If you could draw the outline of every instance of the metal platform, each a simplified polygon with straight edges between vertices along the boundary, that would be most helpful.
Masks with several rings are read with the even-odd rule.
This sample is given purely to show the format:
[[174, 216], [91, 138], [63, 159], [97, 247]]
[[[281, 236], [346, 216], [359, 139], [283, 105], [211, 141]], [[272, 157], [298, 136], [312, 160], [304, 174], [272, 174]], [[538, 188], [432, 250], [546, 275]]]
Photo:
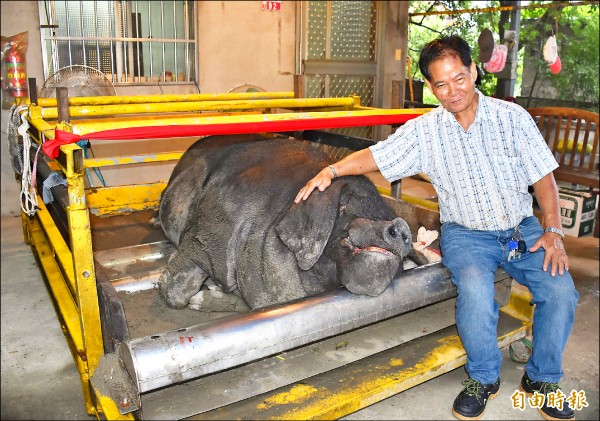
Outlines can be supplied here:
[[[449, 272], [438, 263], [407, 270], [379, 297], [358, 297], [343, 289], [272, 308], [250, 311], [241, 307], [236, 311], [211, 311], [177, 310], [167, 307], [154, 286], [173, 248], [148, 222], [153, 212], [143, 211], [123, 216], [92, 219], [92, 237], [99, 233], [110, 241], [95, 243], [117, 246], [94, 252], [105, 354], [91, 381], [94, 388], [122, 405], [119, 409], [124, 414], [131, 412], [139, 419], [195, 419], [338, 418], [465, 364], [464, 353], [454, 327], [455, 289], [449, 279]], [[499, 347], [505, 346], [527, 335], [529, 324], [523, 317], [514, 317], [502, 312], [499, 328]], [[336, 322], [324, 329], [302, 321], [317, 306], [337, 315]], [[497, 273], [497, 300], [503, 305], [508, 304], [512, 281], [505, 272]], [[246, 343], [243, 338], [260, 335], [264, 331], [270, 332], [261, 342], [260, 350]], [[195, 355], [193, 364], [179, 360], [186, 347]], [[120, 382], [118, 387], [107, 387], [108, 371]], [[419, 209], [409, 217], [426, 219], [430, 211]], [[377, 304], [364, 306], [364, 300]], [[340, 307], [340, 300], [350, 300]], [[198, 346], [198, 337], [205, 342]]]
[[[156, 164], [179, 159], [183, 152], [152, 152], [145, 155], [85, 158], [82, 149], [72, 141], [81, 137], [104, 138], [107, 129], [116, 129], [116, 137], [140, 129], [143, 137], [156, 126], [177, 125], [177, 136], [196, 136], [220, 132], [282, 131], [327, 147], [365, 148], [365, 140], [313, 132], [319, 128], [402, 123], [426, 111], [380, 110], [361, 107], [357, 97], [328, 100], [265, 100], [248, 96], [229, 103], [211, 98], [188, 98], [186, 103], [167, 96], [154, 98], [62, 98], [52, 103], [29, 104], [22, 112], [31, 126], [26, 130], [38, 147], [70, 132], [69, 142], [55, 145], [56, 159], [41, 158], [37, 163], [37, 190], [39, 204], [34, 216], [22, 215], [24, 238], [37, 258], [80, 377], [87, 413], [101, 419], [133, 419], [338, 418], [464, 364], [464, 353], [454, 329], [454, 299], [456, 292], [448, 272], [439, 262], [404, 271], [379, 297], [358, 296], [340, 289], [282, 305], [253, 310], [234, 301], [210, 311], [176, 310], [166, 307], [154, 286], [173, 249], [160, 229], [150, 224], [166, 181], [99, 187], [86, 186], [85, 171], [107, 167]], [[497, 272], [497, 300], [503, 305], [498, 339], [500, 348], [526, 335], [533, 317], [528, 295], [514, 288], [506, 272]], [[440, 230], [436, 203], [408, 199], [396, 190], [393, 196], [379, 189], [389, 203], [408, 223], [415, 237], [419, 226]], [[55, 199], [46, 205], [41, 201], [42, 182], [53, 172], [66, 180], [50, 189]], [[97, 118], [77, 118], [93, 110]], [[101, 116], [109, 109], [124, 115]], [[167, 105], [172, 114], [155, 113]], [[264, 110], [236, 112], [231, 109], [254, 110], [259, 104]], [[271, 113], [276, 108], [285, 108], [291, 112]]]

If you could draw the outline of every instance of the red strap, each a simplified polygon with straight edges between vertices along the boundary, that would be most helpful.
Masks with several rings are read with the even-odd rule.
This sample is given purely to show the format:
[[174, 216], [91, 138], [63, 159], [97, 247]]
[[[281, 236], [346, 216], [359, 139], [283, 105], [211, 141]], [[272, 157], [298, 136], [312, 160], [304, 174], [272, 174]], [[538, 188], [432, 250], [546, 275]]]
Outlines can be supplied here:
[[196, 136], [270, 132], [280, 132], [317, 129], [394, 124], [401, 124], [419, 116], [420, 114], [407, 114], [335, 117], [329, 118], [316, 118], [240, 123], [181, 125], [137, 127], [109, 130], [82, 135], [78, 135], [55, 129], [55, 138], [44, 143], [42, 149], [45, 154], [53, 159], [57, 157], [61, 145], [73, 143], [83, 139], [90, 140], [94, 139], [109, 140], [132, 140], [162, 138]]

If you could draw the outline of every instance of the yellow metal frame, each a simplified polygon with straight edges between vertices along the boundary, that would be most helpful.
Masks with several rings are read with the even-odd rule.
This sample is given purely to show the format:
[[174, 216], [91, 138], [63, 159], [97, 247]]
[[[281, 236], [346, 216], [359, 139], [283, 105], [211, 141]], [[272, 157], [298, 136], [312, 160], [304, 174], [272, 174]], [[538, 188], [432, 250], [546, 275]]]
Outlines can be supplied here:
[[[161, 193], [166, 186], [164, 182], [125, 186], [85, 188], [84, 175], [86, 169], [103, 167], [178, 160], [183, 152], [85, 159], [81, 148], [75, 144], [61, 145], [59, 157], [49, 163], [53, 170], [61, 171], [67, 179], [68, 203], [66, 211], [70, 244], [66, 244], [48, 209], [38, 196], [39, 209], [33, 218], [21, 214], [25, 241], [30, 244], [41, 266], [64, 334], [80, 375], [87, 413], [102, 419], [133, 419], [132, 414], [121, 415], [116, 402], [92, 388], [90, 380], [104, 353], [91, 236], [90, 212], [99, 215], [116, 215], [143, 209], [157, 208]], [[69, 123], [55, 121], [57, 113], [56, 100], [41, 98], [36, 105], [26, 101], [28, 109], [23, 111], [30, 125], [30, 133], [34, 141], [39, 144], [45, 139], [53, 139], [56, 128], [81, 135], [108, 129], [160, 125], [235, 123], [253, 121], [283, 121], [291, 119], [315, 119], [342, 116], [362, 116], [415, 113], [423, 113], [429, 110], [385, 110], [361, 107], [359, 97], [319, 99], [294, 99], [292, 92], [198, 95], [166, 95], [119, 97], [69, 98], [69, 110], [73, 120]], [[436, 203], [415, 200], [416, 204], [437, 209]], [[343, 415], [341, 411], [326, 414], [332, 416]], [[281, 109], [291, 112], [273, 113]], [[411, 197], [403, 196], [404, 200], [411, 201]]]

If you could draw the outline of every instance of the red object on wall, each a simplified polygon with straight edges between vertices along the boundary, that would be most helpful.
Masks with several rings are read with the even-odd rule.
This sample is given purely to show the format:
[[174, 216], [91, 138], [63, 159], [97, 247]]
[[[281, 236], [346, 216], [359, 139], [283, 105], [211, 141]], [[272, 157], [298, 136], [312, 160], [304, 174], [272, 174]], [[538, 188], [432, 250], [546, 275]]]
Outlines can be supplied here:
[[18, 48], [12, 48], [7, 51], [5, 57], [6, 75], [6, 79], [4, 82], [6, 91], [8, 95], [14, 98], [21, 97], [27, 97], [28, 93], [27, 82], [25, 57]]
[[280, 11], [281, 9], [281, 2], [280, 0], [278, 1], [262, 1], [262, 10], [275, 11]]

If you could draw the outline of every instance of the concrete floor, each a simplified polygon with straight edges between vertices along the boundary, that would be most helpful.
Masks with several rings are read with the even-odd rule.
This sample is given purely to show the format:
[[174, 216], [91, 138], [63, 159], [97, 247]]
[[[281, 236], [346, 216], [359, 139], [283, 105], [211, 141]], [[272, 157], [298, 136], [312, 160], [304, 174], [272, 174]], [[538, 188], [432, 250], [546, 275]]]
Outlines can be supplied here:
[[[45, 419], [78, 420], [96, 419], [86, 415], [79, 377], [39, 271], [30, 249], [23, 242], [20, 217], [2, 217], [1, 224], [1, 420]], [[578, 305], [576, 322], [564, 355], [565, 376], [561, 384], [566, 393], [572, 390], [584, 391], [588, 405], [576, 414], [577, 419], [599, 420], [599, 315], [598, 311], [599, 295], [599, 238], [578, 238], [568, 237], [565, 242], [570, 256], [571, 268], [581, 299]], [[461, 382], [467, 377], [462, 367], [345, 417], [348, 420], [454, 419], [450, 407], [456, 395], [462, 389]], [[535, 409], [527, 406], [524, 411], [513, 408], [510, 396], [517, 388], [524, 367], [509, 360], [508, 351], [503, 349], [504, 361], [501, 376], [502, 382], [501, 391], [497, 398], [490, 402], [482, 419], [542, 419]]]

